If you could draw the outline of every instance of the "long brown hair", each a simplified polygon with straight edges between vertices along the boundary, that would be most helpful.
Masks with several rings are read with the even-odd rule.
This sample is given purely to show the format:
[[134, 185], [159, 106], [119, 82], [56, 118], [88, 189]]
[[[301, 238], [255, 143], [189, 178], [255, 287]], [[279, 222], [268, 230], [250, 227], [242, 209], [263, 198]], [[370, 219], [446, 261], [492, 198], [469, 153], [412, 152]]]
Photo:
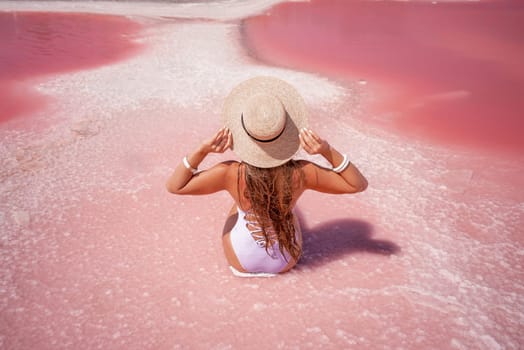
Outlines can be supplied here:
[[295, 192], [303, 183], [304, 179], [304, 175], [298, 161], [291, 160], [281, 166], [270, 168], [260, 168], [246, 164], [245, 179], [246, 187], [243, 195], [250, 201], [251, 208], [262, 231], [265, 242], [266, 252], [272, 244], [269, 232], [274, 231], [278, 240], [280, 251], [285, 258], [285, 251], [287, 251], [297, 262], [301, 254], [301, 248], [300, 244], [297, 240], [294, 223], [294, 217], [292, 209], [293, 196]]

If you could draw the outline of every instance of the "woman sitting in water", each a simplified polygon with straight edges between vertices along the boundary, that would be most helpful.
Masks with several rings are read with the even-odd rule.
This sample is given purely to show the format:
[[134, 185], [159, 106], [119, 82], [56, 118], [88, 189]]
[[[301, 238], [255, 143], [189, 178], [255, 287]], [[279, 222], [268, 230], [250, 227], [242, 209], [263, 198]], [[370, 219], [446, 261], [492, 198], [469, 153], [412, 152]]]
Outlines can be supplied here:
[[[208, 194], [223, 190], [227, 190], [235, 202], [224, 227], [223, 244], [226, 257], [234, 273], [238, 275], [285, 273], [296, 264], [302, 252], [302, 237], [298, 222], [292, 211], [298, 199], [306, 189], [335, 194], [360, 192], [366, 189], [367, 181], [352, 162], [307, 127], [305, 102], [294, 88], [282, 80], [268, 77], [258, 77], [246, 81], [234, 88], [226, 100], [223, 113], [224, 126], [211, 139], [204, 141], [198, 149], [186, 157], [168, 180], [166, 185], [169, 192], [184, 195]], [[242, 161], [222, 162], [205, 171], [197, 171], [198, 166], [209, 153], [222, 153], [230, 147]], [[327, 169], [305, 160], [291, 160], [301, 145], [308, 154], [320, 154], [332, 164], [333, 169]]]

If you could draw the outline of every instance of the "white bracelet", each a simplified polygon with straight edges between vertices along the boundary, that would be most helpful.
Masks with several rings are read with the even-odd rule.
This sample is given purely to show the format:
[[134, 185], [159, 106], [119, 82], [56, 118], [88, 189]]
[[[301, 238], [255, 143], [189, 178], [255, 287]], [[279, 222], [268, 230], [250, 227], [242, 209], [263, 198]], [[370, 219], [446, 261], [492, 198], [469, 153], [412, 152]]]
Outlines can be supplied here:
[[343, 157], [343, 159], [340, 165], [332, 169], [332, 171], [337, 172], [335, 173], [340, 173], [346, 169], [350, 164], [350, 162], [346, 154], [344, 154]]
[[185, 167], [189, 170], [190, 170], [193, 175], [197, 172], [197, 169], [193, 168], [190, 164], [187, 158], [187, 156], [186, 155], [183, 159], [183, 163]]

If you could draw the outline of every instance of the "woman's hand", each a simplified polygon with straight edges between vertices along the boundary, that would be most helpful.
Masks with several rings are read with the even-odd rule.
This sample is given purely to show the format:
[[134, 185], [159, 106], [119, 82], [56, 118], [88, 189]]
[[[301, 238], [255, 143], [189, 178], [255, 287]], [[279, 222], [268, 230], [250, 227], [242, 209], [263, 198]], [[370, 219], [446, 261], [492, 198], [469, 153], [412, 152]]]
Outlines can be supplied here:
[[[309, 163], [304, 169], [305, 175], [306, 188], [313, 189], [317, 191], [329, 193], [354, 193], [363, 191], [367, 188], [368, 184], [366, 179], [351, 161], [341, 171], [335, 172], [329, 169], [317, 166], [313, 163]], [[304, 150], [311, 155], [320, 154], [335, 168], [341, 166], [347, 160], [347, 156], [342, 154], [311, 130], [303, 127], [299, 134], [301, 144]]]
[[322, 139], [315, 133], [310, 129], [304, 128], [300, 130], [299, 137], [302, 148], [309, 154], [313, 155], [318, 154], [325, 156], [329, 153], [329, 146], [328, 142]]
[[[199, 148], [186, 156], [184, 161], [179, 163], [177, 167], [166, 183], [166, 187], [169, 192], [177, 194], [195, 194], [212, 193], [222, 189], [223, 181], [222, 175], [217, 177], [217, 174], [224, 170], [224, 167], [220, 166], [213, 167], [214, 171], [209, 174], [215, 174], [214, 176], [194, 176], [195, 171], [206, 156], [210, 153], [222, 153], [232, 146], [232, 134], [227, 128], [223, 127], [216, 132], [210, 139], [203, 141]], [[199, 179], [191, 182], [192, 179]], [[188, 187], [189, 183], [193, 185]]]
[[230, 130], [225, 127], [220, 128], [216, 134], [209, 139], [204, 141], [202, 144], [202, 149], [206, 154], [211, 153], [222, 153], [232, 146], [233, 141], [232, 138], [232, 134]]

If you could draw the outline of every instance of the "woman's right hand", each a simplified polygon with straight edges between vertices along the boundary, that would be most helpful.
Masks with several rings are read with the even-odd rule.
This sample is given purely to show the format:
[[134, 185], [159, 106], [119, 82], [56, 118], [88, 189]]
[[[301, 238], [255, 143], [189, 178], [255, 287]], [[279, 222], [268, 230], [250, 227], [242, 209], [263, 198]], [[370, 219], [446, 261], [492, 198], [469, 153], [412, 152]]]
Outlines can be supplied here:
[[326, 141], [321, 138], [314, 132], [311, 129], [305, 128], [300, 129], [299, 137], [302, 148], [309, 154], [312, 155], [319, 154], [325, 156], [328, 154], [330, 146], [327, 141]]
[[205, 154], [212, 153], [224, 153], [227, 149], [231, 148], [233, 142], [232, 135], [231, 131], [225, 127], [220, 128], [212, 137], [204, 141], [201, 146], [203, 151]]

